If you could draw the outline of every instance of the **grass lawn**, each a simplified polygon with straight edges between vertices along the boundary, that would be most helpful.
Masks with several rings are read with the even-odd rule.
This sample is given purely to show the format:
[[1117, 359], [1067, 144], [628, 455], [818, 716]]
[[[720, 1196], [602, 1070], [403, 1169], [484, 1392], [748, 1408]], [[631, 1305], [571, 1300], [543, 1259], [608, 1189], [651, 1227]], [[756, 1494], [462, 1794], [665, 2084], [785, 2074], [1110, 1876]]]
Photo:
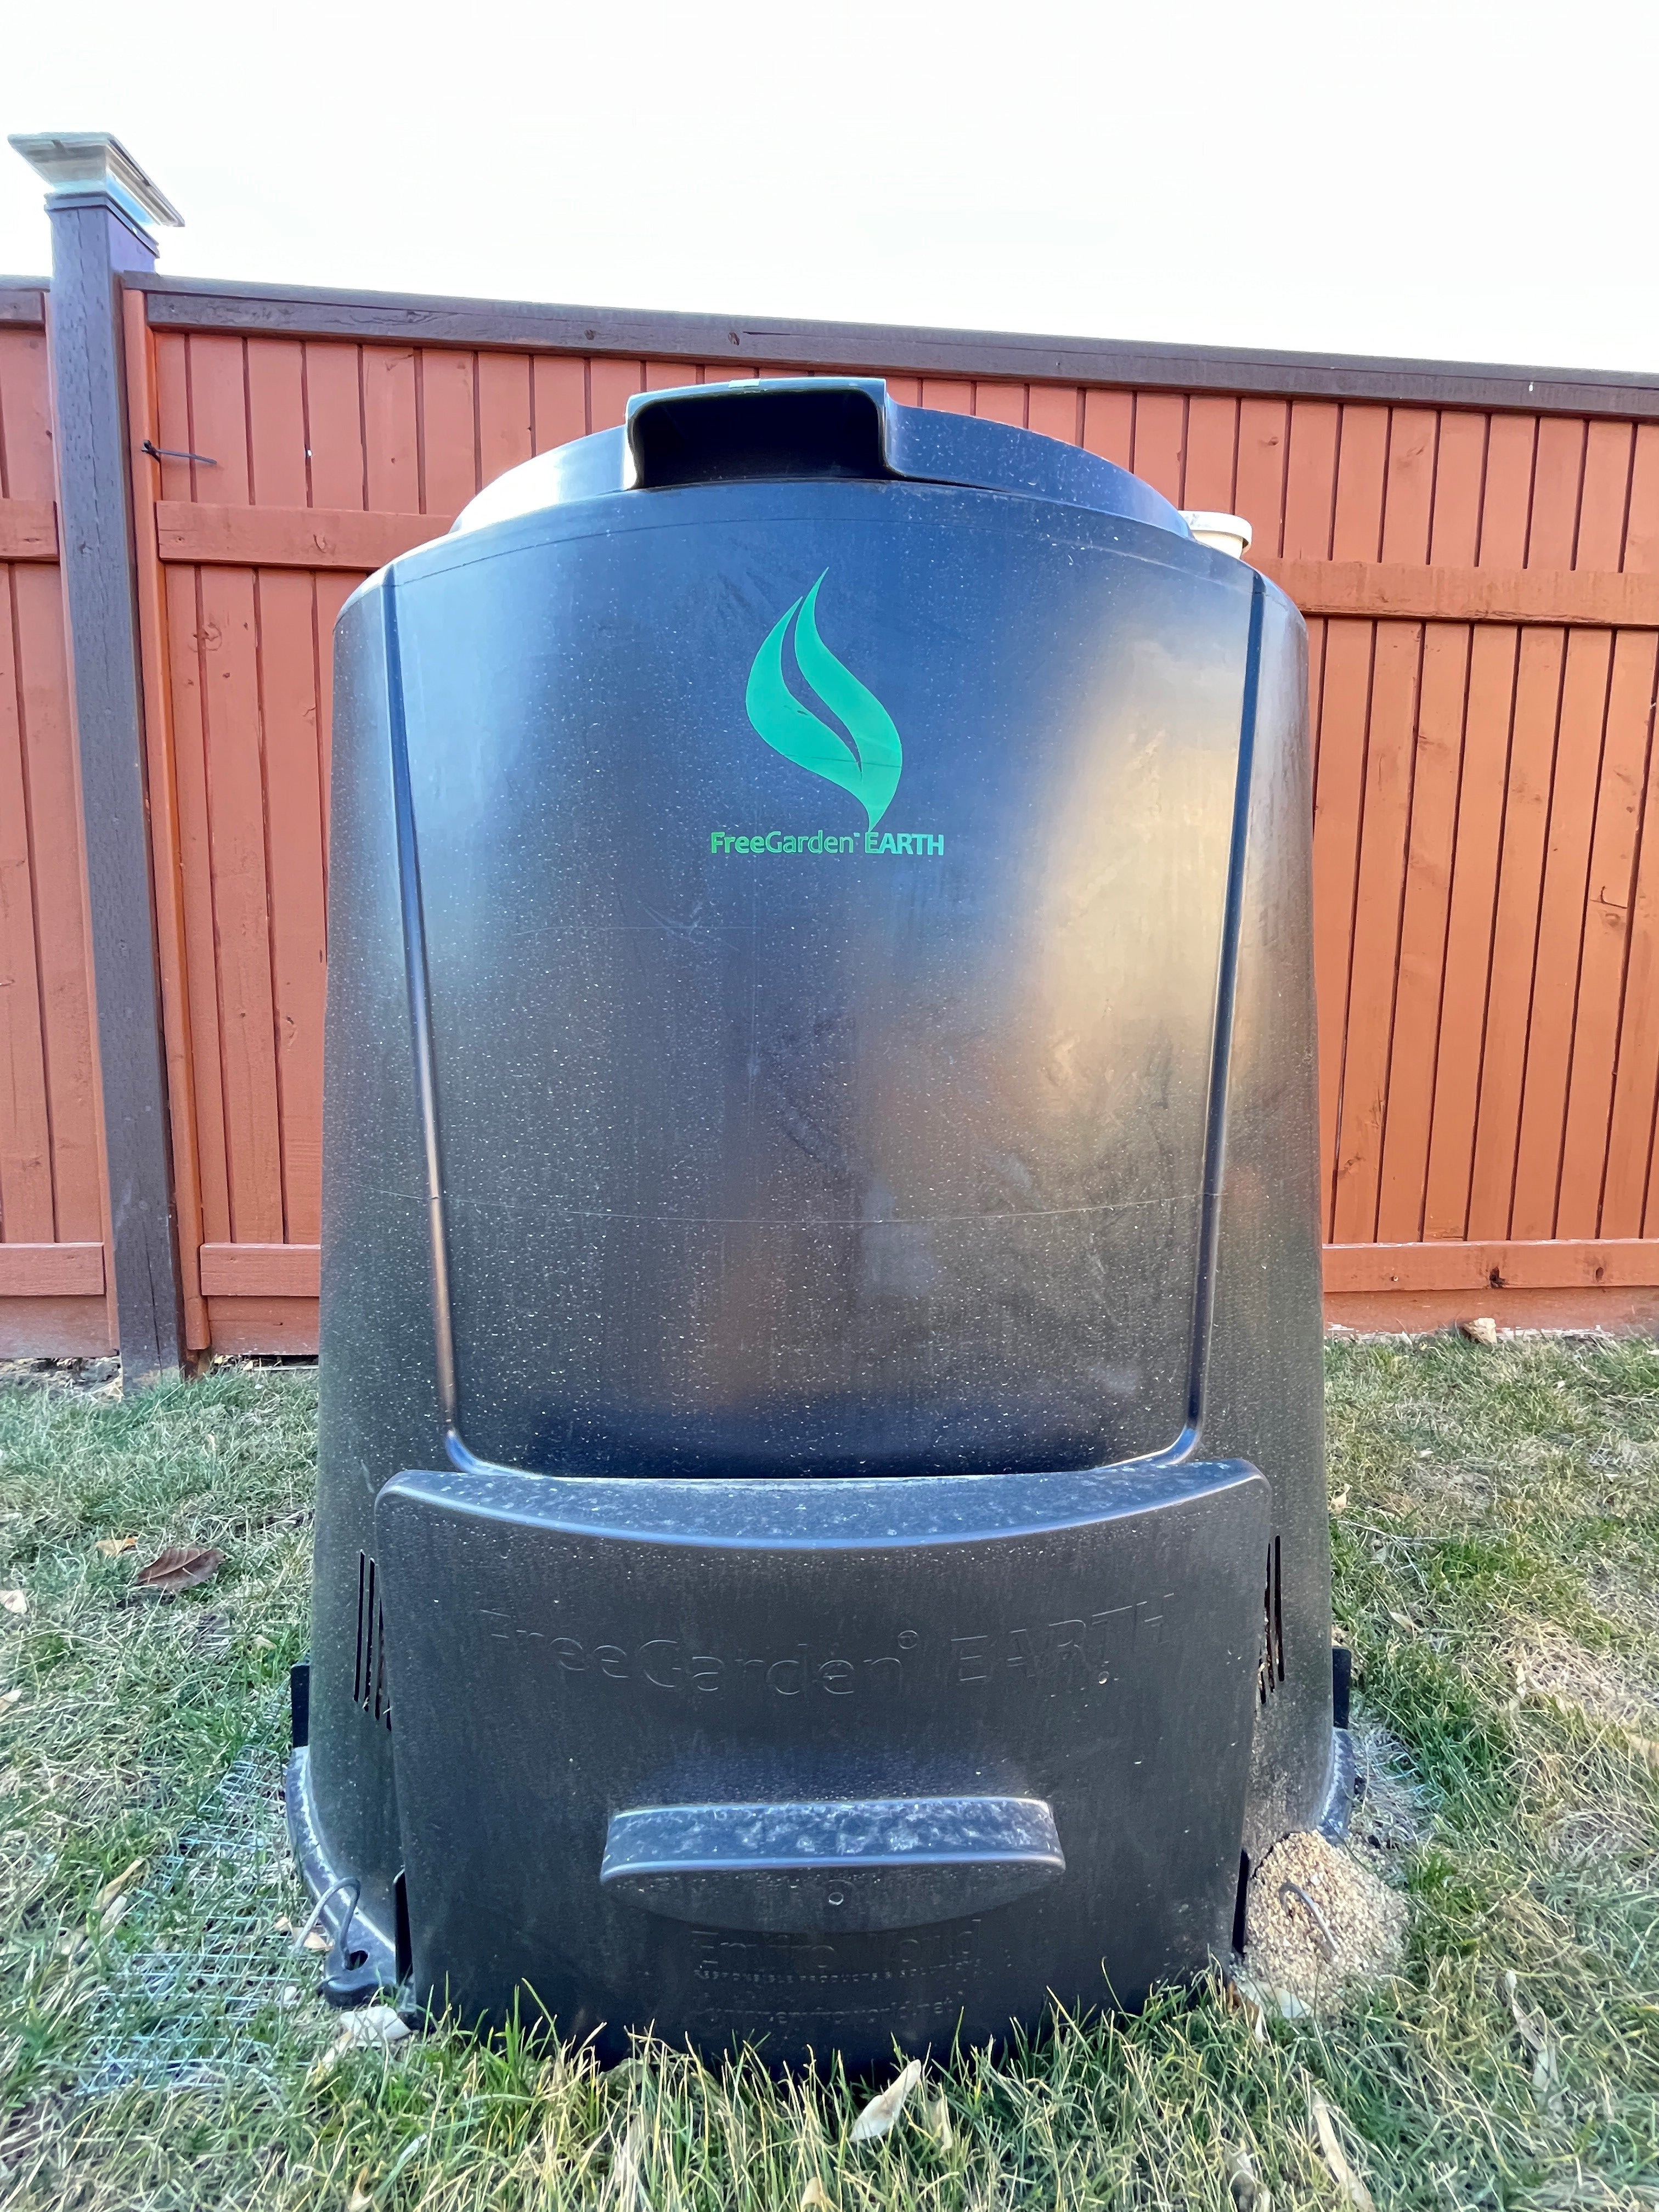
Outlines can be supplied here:
[[[316, 1389], [307, 1370], [237, 1369], [127, 1405], [86, 1391], [30, 1384], [0, 1390], [0, 1590], [23, 1593], [0, 1617], [0, 2206], [469, 2207], [785, 2208], [1149, 2206], [1249, 2212], [1249, 2184], [1229, 2185], [1241, 2148], [1279, 2209], [1358, 2203], [1334, 2177], [1309, 2123], [1316, 2090], [1377, 2206], [1659, 2206], [1659, 1349], [1650, 1342], [1517, 1342], [1491, 1350], [1439, 1339], [1335, 1342], [1327, 1364], [1339, 1621], [1358, 1656], [1358, 1716], [1416, 1795], [1419, 1839], [1391, 1855], [1413, 1911], [1407, 1968], [1340, 2017], [1257, 2022], [1215, 1984], [1167, 1995], [1137, 2021], [1069, 2023], [999, 2063], [967, 2051], [938, 2071], [884, 2142], [855, 2148], [846, 2136], [867, 2085], [775, 2083], [746, 2063], [716, 2075], [659, 2050], [606, 2076], [559, 2047], [481, 2044], [447, 2030], [317, 2067], [339, 2023], [313, 1996], [316, 1966], [275, 1928], [305, 1908], [271, 1837], [286, 1728], [286, 1668], [305, 1649]], [[213, 1581], [165, 1603], [133, 1594], [134, 1566], [163, 1545], [193, 1542], [228, 1555]], [[107, 1557], [97, 1544], [131, 1534], [138, 1548]]]

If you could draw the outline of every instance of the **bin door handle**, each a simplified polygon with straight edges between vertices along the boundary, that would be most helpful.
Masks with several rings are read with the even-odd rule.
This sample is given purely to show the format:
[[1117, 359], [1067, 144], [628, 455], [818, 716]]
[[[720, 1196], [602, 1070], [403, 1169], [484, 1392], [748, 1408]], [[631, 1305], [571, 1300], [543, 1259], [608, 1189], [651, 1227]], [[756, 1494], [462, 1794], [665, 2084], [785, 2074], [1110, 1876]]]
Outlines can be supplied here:
[[889, 463], [889, 402], [881, 380], [854, 378], [804, 378], [709, 385], [637, 394], [629, 400], [625, 422], [626, 489], [647, 489], [755, 480], [889, 478], [894, 472]]
[[1031, 1797], [961, 1796], [800, 1802], [689, 1804], [619, 1811], [611, 1820], [599, 1880], [609, 1895], [653, 1913], [706, 1926], [767, 1933], [864, 1932], [939, 1923], [1012, 1902], [1064, 1875], [1065, 1861], [1048, 1804]]

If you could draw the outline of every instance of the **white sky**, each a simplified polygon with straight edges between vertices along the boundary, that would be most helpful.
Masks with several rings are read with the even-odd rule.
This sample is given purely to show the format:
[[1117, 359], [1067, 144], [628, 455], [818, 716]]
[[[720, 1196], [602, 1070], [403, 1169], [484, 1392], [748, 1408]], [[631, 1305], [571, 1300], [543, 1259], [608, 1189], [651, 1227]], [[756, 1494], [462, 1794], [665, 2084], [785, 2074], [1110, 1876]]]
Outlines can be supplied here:
[[[187, 217], [162, 238], [161, 268], [177, 273], [369, 289], [1629, 369], [1659, 369], [1659, 7], [1651, 0], [1343, 5], [1340, 0], [1139, 0], [1138, 5], [941, 3], [698, 0], [575, 8], [494, 0], [354, 6], [351, 0], [167, 0], [160, 7], [15, 0], [0, 30], [0, 124], [5, 131], [105, 128], [117, 133]], [[50, 264], [40, 185], [15, 155], [0, 148], [0, 270], [39, 274]]]

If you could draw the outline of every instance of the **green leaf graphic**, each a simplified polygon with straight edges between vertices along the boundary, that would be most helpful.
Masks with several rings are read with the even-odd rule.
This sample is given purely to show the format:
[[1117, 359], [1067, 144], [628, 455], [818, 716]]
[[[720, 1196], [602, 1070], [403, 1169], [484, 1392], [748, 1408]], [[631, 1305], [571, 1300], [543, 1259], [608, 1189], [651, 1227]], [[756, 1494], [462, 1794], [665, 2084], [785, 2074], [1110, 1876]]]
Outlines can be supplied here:
[[[898, 733], [884, 707], [823, 643], [816, 623], [816, 603], [826, 569], [805, 597], [793, 602], [764, 640], [750, 670], [745, 707], [755, 730], [769, 745], [794, 763], [849, 792], [864, 805], [870, 829], [874, 829], [892, 801], [900, 779], [903, 758]], [[807, 684], [852, 734], [852, 744], [798, 700], [787, 686], [782, 647], [793, 622], [796, 660]]]

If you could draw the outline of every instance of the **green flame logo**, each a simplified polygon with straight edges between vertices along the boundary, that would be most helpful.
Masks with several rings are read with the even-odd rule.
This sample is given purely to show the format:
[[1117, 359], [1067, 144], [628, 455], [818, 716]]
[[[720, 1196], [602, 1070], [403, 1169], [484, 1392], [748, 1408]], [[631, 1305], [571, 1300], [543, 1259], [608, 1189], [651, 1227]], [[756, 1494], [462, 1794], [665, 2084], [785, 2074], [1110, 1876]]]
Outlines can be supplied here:
[[[804, 597], [795, 600], [771, 629], [757, 654], [747, 681], [746, 709], [752, 725], [763, 741], [789, 761], [849, 792], [863, 805], [871, 830], [878, 823], [895, 795], [902, 771], [902, 754], [898, 732], [883, 704], [825, 646], [817, 627], [816, 605], [825, 570]], [[804, 680], [850, 733], [847, 738], [795, 697], [786, 683], [783, 662], [784, 642], [793, 623], [795, 659]]]

